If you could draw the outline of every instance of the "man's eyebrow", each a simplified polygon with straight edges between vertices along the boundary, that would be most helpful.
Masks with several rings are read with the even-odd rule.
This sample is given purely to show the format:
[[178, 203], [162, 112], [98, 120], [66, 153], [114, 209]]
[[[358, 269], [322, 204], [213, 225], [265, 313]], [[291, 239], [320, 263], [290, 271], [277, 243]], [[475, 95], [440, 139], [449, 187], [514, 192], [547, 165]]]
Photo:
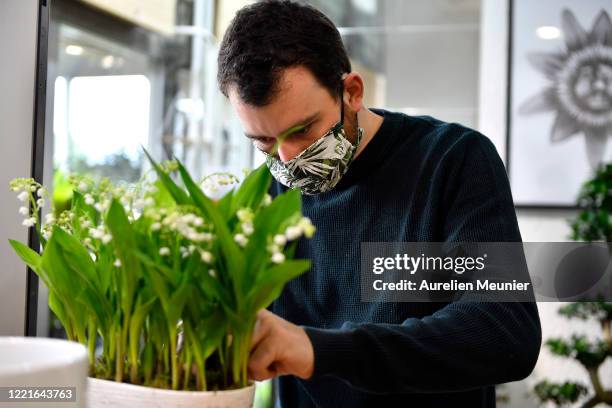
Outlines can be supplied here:
[[[288, 132], [292, 129], [298, 127], [306, 126], [310, 124], [315, 121], [318, 117], [319, 116], [319, 112], [316, 113], [311, 115], [299, 121], [295, 124], [282, 132], [281, 131], [281, 135], [282, 135]], [[253, 135], [248, 133], [244, 133], [246, 137], [252, 139], [268, 137], [269, 136], [259, 135]], [[285, 135], [288, 136], [289, 134]]]

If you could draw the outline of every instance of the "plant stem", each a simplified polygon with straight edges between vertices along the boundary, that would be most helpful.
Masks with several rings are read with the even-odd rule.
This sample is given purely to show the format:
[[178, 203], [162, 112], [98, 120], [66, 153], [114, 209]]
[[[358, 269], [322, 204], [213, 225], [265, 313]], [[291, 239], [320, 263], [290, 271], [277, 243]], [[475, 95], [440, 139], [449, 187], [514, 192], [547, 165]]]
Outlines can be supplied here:
[[598, 367], [588, 367], [587, 370], [594, 389], [595, 393], [598, 397], [598, 398], [602, 398], [604, 394], [604, 390], [601, 383], [598, 372]]
[[154, 359], [153, 350], [153, 346], [151, 342], [145, 340], [145, 344], [143, 354], [143, 361], [145, 381], [145, 385], [149, 385], [151, 382], [153, 371]]
[[130, 381], [133, 385], [138, 383], [138, 367], [137, 360], [133, 359], [134, 360], [130, 362]]
[[600, 402], [601, 402], [598, 396], [596, 395], [595, 395], [585, 402], [581, 407], [584, 408], [589, 408], [594, 407]]
[[220, 352], [220, 357], [221, 365], [223, 376], [223, 387], [227, 389], [228, 383], [227, 385], [228, 375], [228, 366], [232, 360], [230, 359], [231, 343], [227, 339], [229, 335], [224, 337], [223, 342], [222, 352]]
[[[249, 349], [249, 342], [245, 341], [244, 342], [244, 347], [242, 357], [242, 363], [241, 372], [242, 376], [241, 381], [241, 387], [246, 387], [247, 383], [247, 369], [248, 365]], [[250, 341], [250, 338], [246, 339]]]
[[250, 348], [253, 335], [254, 328], [257, 320], [255, 316], [247, 326], [247, 334], [245, 337], [245, 355], [243, 363], [244, 363], [243, 372], [243, 386], [246, 387], [248, 382], [247, 373], [248, 375], [248, 363], [250, 356]]
[[139, 348], [140, 332], [139, 327], [135, 328], [131, 327], [130, 329], [135, 329], [130, 331], [128, 345], [129, 343], [129, 351], [130, 359], [129, 357], [130, 371], [130, 382], [134, 384], [138, 384], [138, 360]]
[[34, 216], [35, 220], [35, 229], [37, 236], [39, 239], [40, 243], [43, 248], [43, 250], [46, 243], [46, 241], [42, 234], [41, 222], [40, 221], [39, 215], [39, 211], [35, 211], [38, 207], [34, 198], [33, 192], [29, 192], [29, 199], [32, 206], [33, 213], [32, 215]]
[[206, 391], [208, 389], [207, 385], [206, 372], [206, 359], [204, 359], [201, 364], [198, 368], [199, 374], [201, 378], [201, 380], [202, 390]]
[[115, 382], [123, 382], [123, 377], [124, 363], [122, 346], [121, 341], [121, 329], [116, 334], [117, 345], [116, 350], [117, 350], [116, 357], [116, 363]]
[[89, 360], [90, 366], [92, 370], [92, 374], [95, 378], [95, 356], [96, 334], [96, 329], [94, 325], [93, 321], [90, 320], [88, 327], [88, 338], [87, 343]]
[[185, 345], [189, 345], [191, 346], [190, 350], [192, 350], [191, 355], [195, 359], [195, 363], [197, 368], [196, 383], [196, 387], [198, 390], [207, 391], [207, 384], [205, 368], [205, 359], [203, 356], [201, 347], [200, 343], [197, 339], [196, 334], [188, 320], [185, 320]]
[[605, 319], [601, 321], [602, 328], [604, 340], [612, 347], [612, 320], [608, 319]]
[[116, 340], [114, 331], [114, 325], [109, 331], [108, 336], [105, 340], [105, 343], [108, 339], [109, 347], [107, 355], [108, 359], [108, 371], [109, 377], [112, 377], [113, 369], [115, 365], [116, 351]]
[[179, 371], [177, 355], [176, 351], [177, 345], [176, 332], [176, 328], [171, 325], [169, 329], [170, 340], [169, 338], [170, 346], [171, 372], [172, 384], [172, 389], [177, 391], [179, 383]]
[[184, 342], [183, 344], [185, 356], [184, 371], [185, 375], [184, 376], [183, 390], [187, 390], [189, 386], [190, 377], [192, 369], [192, 354], [189, 347], [186, 347], [186, 341], [184, 338]]
[[[241, 363], [240, 356], [241, 346], [239, 341], [235, 341], [238, 339], [233, 338], [231, 348], [232, 346], [232, 383], [235, 384], [239, 382], [240, 376], [240, 371]], [[235, 335], [238, 333], [234, 333], [234, 337]]]

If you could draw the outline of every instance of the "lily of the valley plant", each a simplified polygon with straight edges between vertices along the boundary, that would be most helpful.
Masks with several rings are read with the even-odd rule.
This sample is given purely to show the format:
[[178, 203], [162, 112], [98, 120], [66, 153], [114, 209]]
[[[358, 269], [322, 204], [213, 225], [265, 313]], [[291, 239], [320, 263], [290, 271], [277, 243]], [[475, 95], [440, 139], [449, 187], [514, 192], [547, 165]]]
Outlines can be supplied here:
[[[162, 388], [193, 390], [229, 389], [246, 386], [249, 349], [257, 312], [278, 297], [287, 282], [305, 272], [310, 266], [309, 261], [292, 259], [297, 241], [302, 236], [311, 237], [315, 230], [309, 219], [302, 216], [299, 191], [290, 190], [272, 200], [267, 193], [272, 177], [265, 165], [248, 174], [240, 184], [235, 176], [216, 174], [196, 183], [178, 160], [157, 164], [147, 153], [157, 178], [145, 177], [136, 185], [115, 185], [106, 179], [96, 182], [84, 176], [72, 175], [73, 195], [70, 209], [57, 213], [52, 210], [43, 222], [39, 217], [41, 207], [51, 201], [47, 190], [32, 179], [21, 178], [11, 181], [11, 188], [23, 203], [20, 212], [25, 218], [24, 225], [35, 228], [42, 246], [40, 254], [20, 242], [10, 241], [15, 251], [49, 288], [49, 306], [64, 327], [68, 338], [88, 346], [92, 377]], [[211, 199], [204, 191], [216, 183], [235, 186], [218, 200]]]

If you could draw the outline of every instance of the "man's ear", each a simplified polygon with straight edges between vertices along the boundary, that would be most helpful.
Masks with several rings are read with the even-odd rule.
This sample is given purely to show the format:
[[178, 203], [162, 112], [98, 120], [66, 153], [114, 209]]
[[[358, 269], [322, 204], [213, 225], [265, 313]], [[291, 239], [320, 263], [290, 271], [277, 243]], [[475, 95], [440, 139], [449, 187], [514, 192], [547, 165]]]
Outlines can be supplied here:
[[364, 81], [362, 76], [358, 72], [352, 71], [346, 75], [344, 82], [344, 95], [343, 93], [344, 102], [354, 111], [360, 111], [363, 106], [364, 86]]

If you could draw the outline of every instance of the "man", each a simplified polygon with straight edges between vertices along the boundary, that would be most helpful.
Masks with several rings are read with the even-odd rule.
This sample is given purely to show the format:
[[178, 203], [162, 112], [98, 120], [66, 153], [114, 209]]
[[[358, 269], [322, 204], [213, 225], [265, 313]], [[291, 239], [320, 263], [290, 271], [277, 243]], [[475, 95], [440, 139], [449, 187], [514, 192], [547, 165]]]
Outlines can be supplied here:
[[276, 195], [291, 187], [302, 190], [303, 211], [318, 228], [313, 239], [299, 241], [297, 256], [312, 259], [312, 269], [287, 284], [280, 298], [266, 310], [261, 310], [255, 329], [248, 369], [251, 379], [261, 380], [278, 376], [281, 407], [439, 407], [444, 406], [495, 407], [495, 384], [523, 379], [533, 370], [542, 341], [536, 303], [455, 302], [443, 303], [360, 302], [359, 282], [360, 242], [472, 242], [521, 241], [505, 168], [490, 140], [472, 129], [425, 116], [415, 117], [362, 105], [366, 85], [359, 73], [353, 71], [337, 29], [322, 13], [308, 6], [288, 1], [263, 1], [239, 10], [223, 38], [218, 59], [218, 84], [237, 113], [248, 137], [265, 155], [275, 180], [270, 191]]

